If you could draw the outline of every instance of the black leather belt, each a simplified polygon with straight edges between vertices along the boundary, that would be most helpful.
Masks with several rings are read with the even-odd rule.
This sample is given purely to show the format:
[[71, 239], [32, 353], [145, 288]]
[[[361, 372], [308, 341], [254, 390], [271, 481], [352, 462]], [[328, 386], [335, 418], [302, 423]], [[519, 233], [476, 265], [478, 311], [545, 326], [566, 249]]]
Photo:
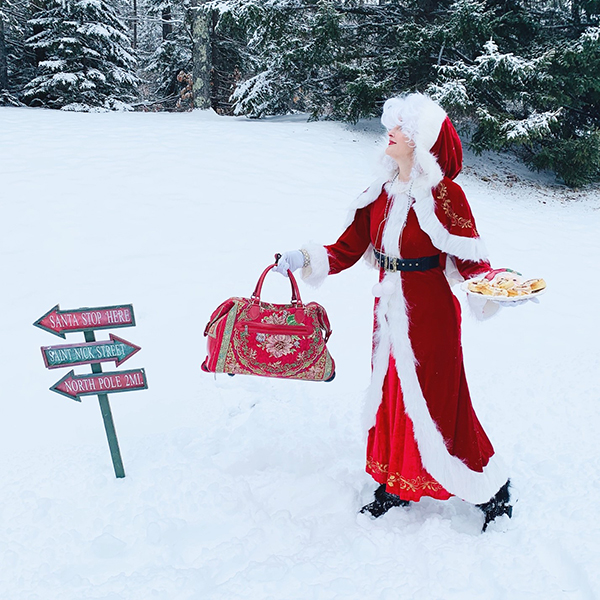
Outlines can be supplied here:
[[439, 255], [409, 259], [401, 259], [383, 254], [374, 249], [375, 257], [379, 264], [384, 270], [393, 272], [400, 271], [425, 271], [439, 266]]

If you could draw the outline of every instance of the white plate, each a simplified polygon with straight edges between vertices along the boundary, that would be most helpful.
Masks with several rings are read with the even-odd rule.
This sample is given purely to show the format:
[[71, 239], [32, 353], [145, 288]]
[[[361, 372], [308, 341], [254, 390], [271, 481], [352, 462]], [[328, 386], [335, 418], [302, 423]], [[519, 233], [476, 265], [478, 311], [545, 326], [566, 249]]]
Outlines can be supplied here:
[[[483, 298], [487, 300], [491, 300], [497, 302], [512, 302], [530, 299], [530, 298], [537, 297], [545, 293], [546, 288], [526, 295], [516, 296], [498, 296], [482, 294], [477, 292], [474, 292], [468, 289], [468, 284], [471, 282], [479, 282], [485, 277], [480, 276], [464, 281], [461, 285], [461, 289], [467, 293], [476, 297]], [[521, 277], [517, 277], [515, 278], [521, 281], [526, 281]]]

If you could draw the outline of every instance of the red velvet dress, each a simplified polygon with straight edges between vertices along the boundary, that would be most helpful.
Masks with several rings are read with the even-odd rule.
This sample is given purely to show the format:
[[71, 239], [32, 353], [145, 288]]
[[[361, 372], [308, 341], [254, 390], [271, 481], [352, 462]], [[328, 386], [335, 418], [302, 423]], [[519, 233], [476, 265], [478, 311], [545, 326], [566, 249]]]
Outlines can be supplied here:
[[[460, 305], [451, 290], [444, 269], [450, 256], [464, 279], [491, 270], [488, 260], [464, 258], [473, 255], [471, 248], [479, 239], [469, 205], [459, 185], [445, 177], [428, 199], [417, 198], [407, 214], [399, 241], [400, 256], [405, 259], [440, 255], [440, 266], [426, 271], [404, 272], [393, 276], [401, 278], [399, 307], [403, 306], [407, 317], [408, 339], [393, 329], [401, 329], [402, 310], [398, 308], [396, 321], [392, 321], [392, 310], [378, 312], [379, 298], [375, 302], [375, 331], [382, 321], [389, 322], [391, 341], [387, 351], [375, 335], [374, 361], [385, 361], [383, 382], [373, 381], [380, 398], [374, 425], [369, 431], [367, 447], [367, 470], [377, 482], [386, 484], [387, 490], [406, 500], [416, 501], [425, 495], [442, 500], [457, 495], [474, 502], [491, 497], [503, 482], [502, 475], [484, 475], [483, 471], [495, 452], [473, 409], [465, 376], [461, 343]], [[384, 253], [382, 237], [393, 199], [384, 186], [376, 199], [356, 211], [353, 221], [336, 243], [325, 247], [329, 262], [329, 274], [337, 273], [355, 264], [371, 246]], [[410, 411], [405, 404], [405, 384], [410, 394]], [[439, 481], [427, 470], [425, 463], [438, 474]], [[420, 398], [426, 403], [426, 413], [419, 409]], [[443, 445], [433, 439], [441, 433]], [[387, 273], [380, 269], [380, 282]], [[417, 435], [411, 414], [419, 427]], [[424, 208], [429, 200], [433, 211]], [[421, 424], [430, 417], [432, 423]], [[410, 377], [416, 369], [416, 379]]]

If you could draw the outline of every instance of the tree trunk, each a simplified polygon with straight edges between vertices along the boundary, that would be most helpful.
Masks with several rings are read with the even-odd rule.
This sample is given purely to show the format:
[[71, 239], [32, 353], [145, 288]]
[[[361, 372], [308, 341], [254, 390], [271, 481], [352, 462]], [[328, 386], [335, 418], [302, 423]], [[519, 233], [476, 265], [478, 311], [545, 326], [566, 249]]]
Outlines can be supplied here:
[[194, 108], [206, 109], [211, 108], [211, 91], [210, 80], [212, 64], [211, 63], [211, 42], [210, 38], [211, 26], [211, 16], [210, 11], [205, 10], [202, 6], [207, 0], [192, 0], [191, 8], [192, 12], [193, 59], [193, 82]]
[[133, 34], [132, 47], [135, 51], [137, 49], [138, 41], [138, 19], [137, 0], [133, 0]]
[[0, 91], [8, 89], [8, 76], [7, 53], [4, 31], [4, 21], [2, 16], [0, 12]]
[[172, 33], [173, 29], [172, 23], [171, 6], [167, 5], [162, 11], [162, 40], [165, 41], [169, 38]]
[[447, 2], [444, 0], [417, 0], [417, 4], [420, 9], [429, 17], [435, 12], [445, 8]]
[[575, 24], [580, 25], [581, 23], [581, 4], [580, 0], [572, 0], [571, 7], [571, 15], [573, 20]]
[[[34, 50], [35, 65], [36, 67], [42, 62], [46, 59], [46, 50], [42, 47], [37, 46]], [[33, 2], [30, 4], [32, 12], [31, 17], [37, 18], [43, 15], [43, 8], [45, 4], [44, 2], [39, 2], [35, 3]], [[34, 36], [38, 35], [44, 31], [44, 27], [39, 24], [34, 24], [32, 27], [32, 32]]]

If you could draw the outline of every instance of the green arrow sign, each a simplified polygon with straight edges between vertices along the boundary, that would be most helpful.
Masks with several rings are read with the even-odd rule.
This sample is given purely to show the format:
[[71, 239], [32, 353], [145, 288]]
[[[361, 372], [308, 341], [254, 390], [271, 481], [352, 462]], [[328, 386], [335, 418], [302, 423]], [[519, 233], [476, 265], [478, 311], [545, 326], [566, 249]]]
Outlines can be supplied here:
[[41, 349], [46, 367], [50, 369], [68, 366], [73, 366], [85, 364], [95, 364], [112, 361], [118, 366], [139, 351], [139, 347], [110, 333], [110, 340], [96, 342], [77, 344], [42, 347]]

